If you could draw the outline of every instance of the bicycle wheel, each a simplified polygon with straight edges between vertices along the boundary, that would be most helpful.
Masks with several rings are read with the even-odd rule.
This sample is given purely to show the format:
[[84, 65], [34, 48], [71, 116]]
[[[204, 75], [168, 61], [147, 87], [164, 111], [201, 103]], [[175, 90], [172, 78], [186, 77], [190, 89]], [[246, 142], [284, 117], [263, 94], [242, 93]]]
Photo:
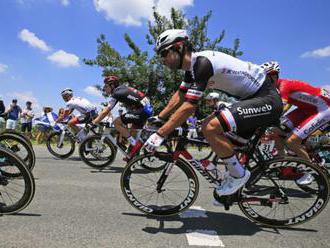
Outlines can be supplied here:
[[62, 144], [59, 144], [60, 142], [61, 133], [57, 132], [52, 132], [47, 139], [46, 143], [48, 151], [53, 155], [58, 158], [64, 159], [69, 157], [74, 153], [75, 147], [75, 142], [72, 138], [67, 135], [65, 135]]
[[[290, 157], [269, 161], [263, 166], [257, 166], [252, 169], [250, 179], [243, 189], [239, 192], [240, 195], [238, 204], [240, 208], [247, 217], [254, 221], [268, 226], [275, 227], [291, 226], [301, 224], [308, 221], [318, 215], [324, 209], [328, 202], [329, 192], [329, 183], [325, 174], [319, 167], [306, 161]], [[297, 185], [297, 180], [302, 177], [305, 173], [309, 173], [313, 176], [313, 180], [307, 187], [314, 190], [305, 190]]]
[[33, 146], [30, 139], [29, 139], [24, 135], [23, 134], [18, 132], [15, 130], [13, 130], [7, 129], [3, 131], [0, 134], [0, 135], [3, 134], [8, 134], [8, 133], [17, 135], [18, 136], [25, 140], [27, 144], [28, 143], [32, 149], [33, 147]]
[[27, 143], [25, 139], [22, 138], [16, 134], [12, 133], [2, 133], [4, 134], [0, 134], [0, 144], [1, 146], [6, 148], [13, 152], [25, 162], [27, 168], [31, 171], [32, 171], [35, 165], [36, 158], [35, 153], [32, 147]]
[[[190, 164], [184, 160], [180, 158], [174, 162], [169, 159], [172, 155], [167, 153], [161, 153], [149, 154], [151, 153], [138, 156], [129, 162], [125, 168], [121, 176], [121, 189], [126, 199], [133, 207], [142, 212], [149, 215], [160, 216], [167, 216], [176, 214], [183, 211], [188, 208], [193, 204], [197, 197], [199, 189], [199, 184], [197, 176]], [[143, 164], [154, 163], [163, 163], [166, 162], [166, 167], [162, 170], [155, 170], [145, 169]]]
[[24, 162], [16, 155], [5, 148], [0, 148], [0, 214], [11, 214], [16, 213], [22, 210], [29, 205], [32, 200], [34, 196], [35, 190], [35, 184], [34, 179], [32, 174], [25, 166]]
[[115, 160], [117, 151], [116, 148], [109, 139], [105, 138], [103, 141], [101, 135], [94, 135], [87, 137], [81, 144], [79, 149], [79, 153], [82, 160], [88, 165], [94, 168], [102, 169], [103, 168], [111, 164]]
[[[141, 166], [146, 169], [151, 170], [156, 170], [154, 171], [162, 170], [164, 169], [167, 163], [166, 161], [160, 162], [159, 160], [159, 163], [153, 163], [154, 158], [150, 157], [148, 163], [142, 163]], [[173, 149], [170, 143], [163, 143], [157, 150], [158, 152], [165, 153], [172, 153], [173, 151]], [[144, 155], [145, 154], [149, 153], [145, 148], [143, 151]]]

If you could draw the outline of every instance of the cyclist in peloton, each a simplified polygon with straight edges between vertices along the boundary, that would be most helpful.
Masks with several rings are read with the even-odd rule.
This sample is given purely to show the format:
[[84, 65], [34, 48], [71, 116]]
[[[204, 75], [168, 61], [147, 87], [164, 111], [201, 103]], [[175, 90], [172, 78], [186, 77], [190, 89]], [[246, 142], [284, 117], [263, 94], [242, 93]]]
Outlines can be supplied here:
[[205, 98], [206, 104], [215, 110], [217, 110], [220, 106], [221, 105], [230, 106], [231, 104], [231, 103], [223, 101], [220, 100], [220, 94], [216, 92], [210, 92]]
[[65, 88], [61, 93], [62, 97], [66, 104], [66, 108], [65, 109], [56, 121], [56, 123], [59, 123], [63, 121], [67, 116], [71, 115], [74, 110], [76, 110], [81, 114], [78, 116], [76, 116], [70, 119], [68, 122], [69, 127], [72, 129], [77, 136], [80, 141], [85, 138], [86, 135], [83, 128], [80, 129], [80, 128], [76, 126], [76, 124], [87, 123], [97, 116], [97, 111], [95, 106], [86, 99], [84, 98], [78, 97], [74, 97], [73, 94], [73, 90], [69, 88]]
[[185, 71], [185, 77], [179, 89], [172, 97], [167, 105], [154, 120], [164, 120], [169, 119], [156, 133], [152, 134], [146, 142], [145, 146], [150, 152], [160, 146], [166, 136], [183, 123], [195, 110], [198, 102], [202, 97], [205, 89], [212, 88], [220, 90], [241, 100], [221, 110], [212, 118], [208, 118], [202, 128], [203, 134], [216, 154], [225, 161], [229, 173], [216, 190], [218, 195], [229, 195], [234, 193], [248, 181], [250, 174], [240, 163], [234, 152], [232, 143], [225, 137], [224, 132], [233, 131], [241, 135], [253, 133], [257, 127], [271, 125], [279, 121], [282, 111], [282, 104], [280, 96], [271, 80], [260, 66], [243, 61], [218, 51], [205, 51], [194, 53], [186, 31], [175, 29], [170, 29], [160, 34], [157, 40], [156, 47], [157, 51], [165, 65], [174, 70], [181, 69]]
[[[149, 117], [152, 116], [153, 110], [152, 106], [149, 100], [144, 93], [133, 88], [124, 85], [120, 85], [120, 79], [116, 76], [112, 75], [104, 78], [104, 84], [103, 91], [105, 96], [110, 97], [109, 104], [103, 110], [92, 122], [95, 126], [97, 124], [107, 116], [115, 106], [117, 103], [121, 103], [127, 108], [127, 112], [118, 117], [114, 120], [114, 124], [116, 129], [122, 136], [127, 138], [133, 148], [136, 144], [136, 140], [134, 137], [134, 133], [129, 131], [126, 125], [129, 124], [133, 124], [133, 128], [142, 128]], [[131, 155], [135, 153], [135, 149], [131, 149], [128, 155], [127, 154], [127, 159], [130, 159]]]
[[326, 89], [314, 87], [303, 81], [287, 79], [279, 79], [280, 67], [278, 63], [274, 61], [270, 61], [263, 64], [262, 66], [275, 83], [280, 93], [282, 100], [285, 104], [284, 111], [285, 112], [293, 105], [297, 107], [296, 109], [286, 115], [282, 119], [282, 124], [291, 131], [286, 140], [286, 144], [289, 149], [296, 153], [296, 155], [309, 161], [311, 160], [302, 143], [306, 138], [322, 126], [330, 121], [330, 96]]

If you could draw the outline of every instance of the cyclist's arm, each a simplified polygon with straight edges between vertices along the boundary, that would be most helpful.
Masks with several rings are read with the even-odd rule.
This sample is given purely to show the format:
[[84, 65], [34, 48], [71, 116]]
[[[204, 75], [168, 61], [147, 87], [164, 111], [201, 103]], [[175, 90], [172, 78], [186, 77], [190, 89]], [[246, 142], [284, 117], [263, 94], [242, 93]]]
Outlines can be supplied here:
[[71, 113], [75, 110], [71, 109], [72, 110], [67, 109], [69, 110], [64, 110], [59, 116], [55, 122], [55, 123], [59, 123], [63, 121], [65, 117], [71, 114], [73, 114]]
[[185, 77], [185, 82], [193, 82], [193, 83], [186, 92], [187, 92], [184, 97], [185, 102], [181, 105], [164, 125], [157, 131], [160, 136], [166, 136], [172, 132], [175, 128], [181, 125], [194, 113], [197, 108], [198, 101], [202, 98], [204, 90], [205, 90], [209, 79], [213, 76], [213, 68], [211, 62], [205, 57], [201, 57], [203, 56], [197, 58], [195, 63], [193, 67], [195, 78], [196, 79], [192, 79], [192, 74], [186, 72]]
[[107, 107], [105, 108], [101, 111], [101, 113], [91, 122], [95, 125], [101, 122], [110, 112], [112, 108], [108, 107]]
[[190, 102], [184, 102], [176, 111], [170, 118], [157, 132], [160, 135], [164, 137], [171, 133], [175, 128], [181, 126], [195, 111], [197, 107], [198, 106]]
[[112, 96], [109, 101], [109, 105], [103, 109], [99, 115], [91, 122], [95, 125], [101, 122], [110, 112], [115, 106], [118, 102], [118, 100]]
[[164, 119], [164, 120], [168, 118], [168, 116], [184, 102], [184, 97], [185, 93], [183, 91], [179, 90], [177, 90], [175, 94], [174, 94], [165, 108], [160, 112], [158, 116], [162, 119]]

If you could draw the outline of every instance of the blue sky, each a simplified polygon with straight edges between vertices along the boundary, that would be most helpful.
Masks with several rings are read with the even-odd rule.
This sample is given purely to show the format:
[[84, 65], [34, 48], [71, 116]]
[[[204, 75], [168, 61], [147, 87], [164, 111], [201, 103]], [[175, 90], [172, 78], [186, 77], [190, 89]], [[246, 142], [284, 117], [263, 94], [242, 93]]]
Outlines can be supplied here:
[[271, 59], [279, 61], [282, 67], [282, 77], [300, 79], [315, 85], [330, 85], [330, 19], [328, 15], [330, 8], [330, 0], [279, 0], [275, 1], [259, 0], [119, 0], [0, 0], [0, 94], [7, 105], [15, 96], [23, 106], [26, 100], [32, 100], [36, 108], [49, 105], [57, 109], [64, 104], [59, 94], [64, 87], [72, 87], [77, 95], [85, 97], [96, 103], [101, 102], [102, 98], [96, 96], [90, 86], [101, 81], [101, 69], [84, 65], [82, 59], [96, 57], [96, 39], [101, 33], [105, 34], [110, 42], [119, 52], [126, 54], [129, 50], [123, 38], [125, 32], [129, 33], [138, 45], [147, 49], [152, 49], [146, 43], [144, 38], [147, 31], [147, 21], [150, 17], [152, 5], [156, 5], [161, 13], [167, 14], [171, 6], [181, 9], [189, 17], [196, 15], [202, 16], [212, 9], [213, 15], [209, 24], [209, 36], [214, 37], [224, 29], [226, 34], [223, 46], [231, 46], [235, 38], [241, 38], [241, 48], [245, 54], [240, 59], [258, 63]]

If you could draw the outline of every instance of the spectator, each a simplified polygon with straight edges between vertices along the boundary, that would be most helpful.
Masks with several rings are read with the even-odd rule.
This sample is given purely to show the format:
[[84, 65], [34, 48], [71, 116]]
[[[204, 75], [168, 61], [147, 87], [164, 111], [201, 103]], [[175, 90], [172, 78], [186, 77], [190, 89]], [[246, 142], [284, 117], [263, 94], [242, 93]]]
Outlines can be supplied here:
[[6, 116], [5, 111], [5, 106], [3, 101], [1, 97], [0, 98], [0, 126], [2, 130], [3, 126], [4, 125], [6, 121], [5, 120]]
[[54, 125], [55, 121], [58, 117], [56, 113], [52, 112], [54, 110], [50, 107], [44, 107], [43, 110], [43, 114], [41, 117], [37, 118], [40, 122], [49, 123], [49, 125], [44, 124], [46, 125], [40, 124], [38, 126], [38, 132], [36, 136], [36, 140], [39, 144], [44, 142], [43, 141], [45, 140], [47, 133], [47, 132], [51, 130], [51, 125]]
[[17, 103], [17, 99], [13, 99], [12, 102], [8, 108], [5, 112], [7, 115], [6, 129], [15, 129], [17, 124], [17, 122], [19, 118], [19, 116], [22, 111], [20, 107]]
[[34, 116], [34, 113], [31, 106], [32, 106], [32, 102], [28, 101], [26, 103], [26, 108], [22, 111], [21, 115], [22, 133], [25, 133], [27, 130], [27, 137], [32, 138], [32, 132], [31, 134], [32, 128], [32, 120]]
[[197, 122], [197, 116], [196, 118], [195, 113], [194, 113], [187, 119], [188, 131], [189, 129], [188, 133], [187, 138], [191, 139], [192, 138], [197, 138], [198, 136], [196, 128]]

